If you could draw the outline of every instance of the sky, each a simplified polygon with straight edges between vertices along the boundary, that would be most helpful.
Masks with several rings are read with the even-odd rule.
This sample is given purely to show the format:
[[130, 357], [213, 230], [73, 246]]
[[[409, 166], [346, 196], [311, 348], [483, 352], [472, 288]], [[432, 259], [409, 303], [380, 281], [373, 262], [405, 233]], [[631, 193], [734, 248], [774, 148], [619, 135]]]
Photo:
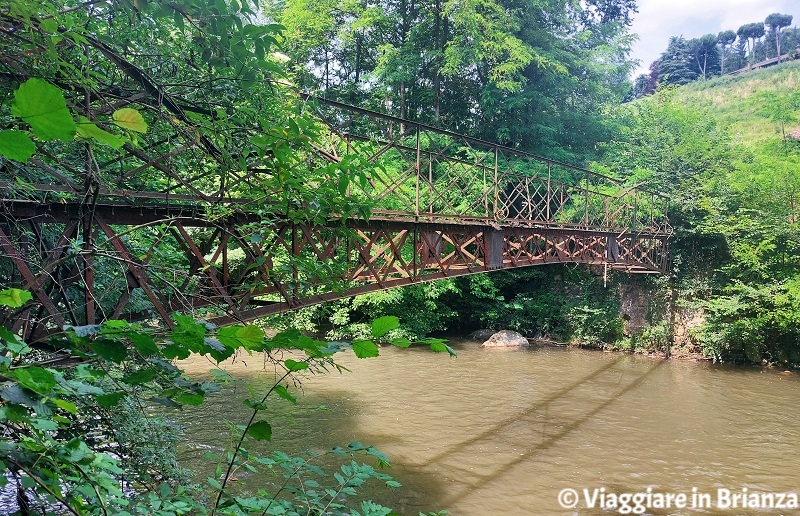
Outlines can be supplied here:
[[792, 26], [800, 26], [800, 1], [796, 0], [638, 0], [638, 12], [633, 19], [632, 32], [639, 34], [639, 40], [633, 45], [632, 58], [640, 60], [639, 66], [634, 73], [634, 77], [643, 73], [649, 73], [649, 65], [666, 49], [670, 36], [683, 36], [689, 39], [712, 33], [716, 34], [723, 30], [737, 30], [742, 24], [762, 21], [770, 14], [775, 12], [794, 15]]

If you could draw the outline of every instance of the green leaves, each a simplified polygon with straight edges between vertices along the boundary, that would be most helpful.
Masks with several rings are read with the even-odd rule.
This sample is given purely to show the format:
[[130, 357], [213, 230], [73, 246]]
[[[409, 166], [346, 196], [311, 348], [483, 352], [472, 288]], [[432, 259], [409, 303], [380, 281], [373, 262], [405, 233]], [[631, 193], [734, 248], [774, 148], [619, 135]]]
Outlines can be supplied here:
[[150, 381], [155, 377], [156, 373], [154, 369], [141, 369], [130, 374], [123, 378], [123, 382], [132, 385], [138, 385], [143, 384]]
[[308, 369], [309, 366], [307, 362], [299, 362], [292, 359], [288, 359], [284, 361], [285, 367], [290, 371], [299, 371]]
[[116, 406], [125, 396], [127, 394], [123, 392], [114, 392], [96, 396], [97, 403], [104, 407], [109, 408]]
[[133, 343], [135, 348], [142, 356], [147, 357], [157, 354], [159, 351], [158, 347], [150, 336], [142, 332], [131, 331], [127, 335]]
[[374, 338], [379, 338], [381, 337], [390, 331], [399, 327], [399, 319], [394, 316], [384, 316], [373, 321], [372, 326], [372, 334]]
[[217, 333], [216, 337], [222, 344], [235, 350], [241, 347], [254, 351], [258, 351], [262, 349], [265, 335], [262, 329], [256, 326], [250, 325], [248, 326], [236, 325], [220, 328]]
[[48, 394], [56, 384], [56, 378], [51, 372], [40, 367], [32, 366], [13, 370], [12, 372], [18, 384], [39, 394], [44, 395]]
[[76, 126], [78, 135], [84, 138], [93, 139], [102, 144], [107, 145], [115, 149], [119, 149], [126, 143], [127, 139], [104, 130], [100, 128], [85, 117], [81, 116], [77, 125]]
[[397, 347], [403, 348], [407, 348], [411, 346], [412, 342], [408, 338], [404, 337], [397, 337], [399, 338], [395, 338], [390, 341], [391, 344]]
[[429, 338], [427, 339], [423, 339], [423, 343], [429, 344], [431, 350], [435, 352], [446, 352], [452, 357], [458, 356], [456, 352], [453, 348], [446, 344], [446, 341], [443, 339], [439, 339]]
[[26, 302], [32, 299], [32, 295], [30, 292], [23, 290], [14, 288], [11, 288], [0, 291], [0, 305], [15, 308], [22, 306]]
[[290, 394], [285, 386], [279, 384], [274, 387], [274, 391], [282, 398], [288, 401], [293, 404], [297, 404], [297, 400]]
[[130, 108], [122, 108], [114, 112], [112, 116], [114, 124], [122, 128], [141, 133], [145, 133], [147, 131], [148, 127], [142, 115], [137, 110]]
[[63, 95], [60, 89], [41, 79], [33, 78], [23, 83], [14, 93], [14, 99], [11, 110], [13, 115], [19, 117], [30, 125], [33, 132], [38, 138], [44, 141], [56, 140], [69, 141], [76, 135], [76, 125], [68, 109]]
[[177, 402], [192, 406], [197, 406], [201, 405], [204, 401], [205, 397], [201, 394], [195, 393], [186, 393], [177, 397]]
[[[43, 141], [61, 140], [66, 142], [72, 140], [76, 134], [85, 139], [89, 139], [116, 149], [120, 149], [129, 139], [112, 133], [101, 128], [84, 116], [79, 117], [78, 124], [73, 120], [73, 116], [67, 107], [63, 92], [57, 87], [40, 78], [33, 78], [23, 82], [14, 94], [10, 113], [28, 123], [34, 136]], [[10, 129], [0, 131], [0, 155], [15, 161], [25, 162], [35, 154], [37, 148], [27, 131]], [[114, 112], [112, 117], [114, 124], [124, 129], [141, 133], [146, 132], [148, 127], [141, 114], [133, 108], [123, 108]]]
[[124, 343], [116, 340], [102, 338], [98, 338], [92, 344], [92, 351], [103, 358], [110, 361], [118, 364], [127, 358], [128, 354], [127, 348]]
[[371, 341], [367, 340], [354, 340], [352, 346], [353, 350], [358, 358], [368, 358], [375, 357], [379, 356], [379, 349], [377, 345]]
[[270, 441], [272, 432], [271, 426], [268, 422], [263, 420], [254, 423], [247, 428], [246, 434], [258, 441], [265, 440]]
[[183, 359], [188, 357], [191, 352], [201, 353], [208, 349], [205, 345], [205, 338], [206, 328], [204, 324], [199, 323], [190, 317], [181, 315], [175, 315], [176, 327], [168, 334], [173, 344], [164, 349], [165, 355], [168, 359], [174, 358]]
[[27, 133], [17, 130], [5, 130], [0, 132], [0, 155], [4, 156], [9, 159], [21, 162], [26, 162], [36, 151], [36, 146], [30, 139]]

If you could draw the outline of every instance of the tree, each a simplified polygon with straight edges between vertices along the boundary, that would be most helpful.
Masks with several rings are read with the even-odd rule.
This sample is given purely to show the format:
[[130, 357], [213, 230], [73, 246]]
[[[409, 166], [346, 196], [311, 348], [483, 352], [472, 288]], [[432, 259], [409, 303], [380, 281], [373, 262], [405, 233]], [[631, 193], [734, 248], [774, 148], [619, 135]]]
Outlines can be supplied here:
[[698, 73], [694, 67], [695, 58], [690, 49], [687, 40], [682, 36], [677, 37], [671, 37], [667, 49], [661, 55], [658, 61], [658, 73], [660, 81], [664, 84], [669, 84], [682, 85], [691, 82], [697, 78]]
[[706, 34], [700, 38], [692, 39], [687, 42], [687, 46], [688, 50], [693, 56], [698, 69], [704, 80], [707, 78], [708, 73], [709, 61], [716, 64], [717, 58], [717, 37], [713, 34]]
[[724, 62], [726, 49], [735, 42], [737, 36], [735, 32], [731, 30], [726, 30], [720, 32], [717, 36], [717, 41], [721, 47], [721, 51], [720, 55], [721, 61], [721, 74], [725, 74]]
[[654, 61], [649, 67], [650, 73], [642, 74], [636, 77], [629, 96], [626, 100], [635, 100], [643, 97], [655, 93], [658, 81], [658, 61]]
[[793, 16], [784, 14], [772, 13], [766, 18], [765, 23], [771, 30], [775, 37], [778, 61], [780, 62], [781, 54], [781, 29], [788, 26], [792, 23]]
[[797, 110], [800, 109], [800, 92], [794, 92], [791, 94], [782, 94], [772, 91], [764, 91], [755, 95], [760, 114], [769, 119], [780, 126], [783, 143], [787, 142], [786, 124], [793, 124], [798, 121]]
[[649, 68], [649, 80], [648, 84], [647, 89], [650, 93], [655, 93], [658, 85], [659, 79], [659, 68], [660, 62], [657, 60], [652, 62]]
[[[594, 152], [594, 141], [604, 133], [605, 119], [598, 114], [609, 99], [619, 102], [630, 89], [626, 79], [632, 66], [627, 56], [633, 39], [628, 30], [635, 3], [631, 0], [593, 0], [579, 3], [571, 0], [386, 0], [327, 0], [318, 3], [307, 0], [270, 1], [269, 16], [287, 27], [285, 49], [300, 70], [301, 85], [310, 88], [323, 87], [329, 97], [425, 122], [564, 160], [585, 160]], [[312, 24], [302, 21], [317, 14], [322, 19], [334, 19], [335, 29], [311, 32]], [[330, 49], [330, 81], [324, 82], [324, 49]], [[356, 74], [344, 72], [360, 69], [361, 84], [354, 86]], [[364, 34], [360, 41], [354, 34]]]
[[635, 78], [634, 83], [632, 87], [630, 96], [630, 100], [634, 100], [642, 97], [646, 95], [646, 91], [647, 85], [649, 81], [649, 74], [641, 74]]
[[765, 29], [763, 23], [750, 23], [741, 26], [737, 31], [738, 38], [745, 40], [749, 45], [750, 64], [752, 65], [754, 61], [754, 49], [756, 41], [765, 35]]

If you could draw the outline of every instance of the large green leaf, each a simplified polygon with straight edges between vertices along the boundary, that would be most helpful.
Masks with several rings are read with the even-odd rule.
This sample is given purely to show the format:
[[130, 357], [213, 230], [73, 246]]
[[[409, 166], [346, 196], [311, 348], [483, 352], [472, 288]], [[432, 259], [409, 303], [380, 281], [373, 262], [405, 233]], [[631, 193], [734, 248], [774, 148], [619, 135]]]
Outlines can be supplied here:
[[124, 377], [122, 381], [128, 384], [135, 385], [139, 385], [151, 381], [155, 376], [155, 369], [141, 369], [130, 374]]
[[111, 133], [102, 129], [85, 117], [81, 116], [76, 126], [78, 135], [87, 139], [93, 139], [102, 144], [107, 145], [115, 149], [118, 149], [126, 143], [126, 139]]
[[138, 352], [145, 357], [154, 355], [158, 353], [158, 348], [151, 336], [134, 330], [127, 333], [127, 335], [133, 343]]
[[13, 372], [18, 384], [39, 394], [46, 395], [52, 390], [56, 383], [55, 376], [49, 371], [40, 367], [33, 366], [14, 370]]
[[406, 348], [411, 347], [412, 343], [409, 338], [403, 337], [396, 337], [398, 338], [391, 339], [390, 343], [395, 346], [402, 348]]
[[353, 349], [355, 353], [358, 358], [366, 358], [375, 357], [379, 356], [379, 350], [378, 346], [374, 343], [370, 341], [366, 340], [355, 340], [352, 345]]
[[457, 352], [453, 348], [446, 344], [446, 340], [440, 339], [429, 338], [422, 341], [430, 345], [430, 349], [435, 352], [446, 352], [452, 357], [457, 356]]
[[[0, 327], [0, 342], [10, 354], [25, 354], [30, 352], [31, 348], [17, 335], [6, 329], [7, 328]], [[10, 360], [6, 354], [5, 358]]]
[[267, 422], [262, 420], [254, 423], [249, 426], [246, 433], [254, 439], [259, 441], [262, 440], [271, 440], [271, 425]]
[[261, 347], [264, 341], [264, 333], [262, 329], [256, 326], [250, 325], [246, 326], [238, 325], [234, 325], [226, 327], [220, 328], [216, 336], [219, 341], [226, 346], [235, 349], [240, 347], [244, 347], [249, 350], [256, 350]]
[[145, 133], [147, 131], [148, 127], [142, 115], [136, 110], [132, 108], [122, 108], [114, 112], [112, 116], [115, 124], [120, 127], [141, 133]]
[[197, 353], [203, 353], [206, 349], [205, 340], [206, 326], [196, 321], [191, 317], [180, 315], [173, 315], [177, 324], [168, 336], [175, 345], [189, 351]]
[[0, 132], [0, 155], [12, 160], [22, 162], [26, 162], [36, 151], [36, 147], [26, 132], [17, 130], [5, 130]]
[[52, 414], [53, 410], [45, 403], [43, 403], [41, 398], [35, 395], [28, 390], [24, 389], [18, 384], [7, 384], [0, 392], [0, 397], [10, 403], [26, 406], [34, 410], [37, 415], [44, 417]]
[[115, 363], [120, 363], [127, 358], [128, 353], [125, 344], [115, 340], [100, 338], [92, 342], [92, 351], [103, 358]]
[[285, 386], [281, 385], [276, 385], [273, 390], [282, 398], [296, 405], [297, 400], [290, 394]]
[[385, 316], [377, 319], [373, 321], [372, 326], [372, 333], [374, 338], [379, 338], [381, 337], [390, 331], [399, 327], [399, 319], [394, 316]]
[[77, 414], [77, 406], [73, 403], [65, 400], [59, 399], [53, 399], [54, 404], [58, 407], [72, 414]]
[[197, 406], [201, 405], [204, 401], [204, 396], [200, 394], [192, 393], [186, 393], [179, 396], [176, 400], [180, 403], [192, 406]]
[[96, 396], [96, 400], [102, 407], [110, 408], [115, 406], [122, 400], [126, 393], [122, 392], [113, 392]]
[[14, 100], [12, 104], [12, 114], [22, 119], [30, 125], [35, 136], [45, 141], [57, 140], [69, 141], [74, 138], [76, 131], [76, 125], [68, 109], [63, 95], [60, 89], [44, 80], [36, 78], [32, 78], [23, 83], [14, 93]]
[[0, 305], [15, 308], [22, 306], [26, 302], [33, 298], [30, 292], [20, 289], [11, 288], [0, 291]]
[[308, 369], [309, 366], [307, 362], [302, 362], [296, 361], [292, 359], [287, 359], [284, 363], [285, 367], [290, 371], [299, 371]]

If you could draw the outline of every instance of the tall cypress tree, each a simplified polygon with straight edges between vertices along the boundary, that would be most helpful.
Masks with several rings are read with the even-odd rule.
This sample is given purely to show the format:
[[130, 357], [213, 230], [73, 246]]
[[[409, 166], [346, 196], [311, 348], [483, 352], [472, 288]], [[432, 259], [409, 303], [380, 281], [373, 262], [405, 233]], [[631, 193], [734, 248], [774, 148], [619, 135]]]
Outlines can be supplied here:
[[673, 37], [670, 38], [667, 49], [660, 55], [658, 71], [661, 84], [672, 84], [681, 85], [686, 84], [698, 78], [699, 74], [694, 65], [694, 58], [687, 41], [683, 36]]

